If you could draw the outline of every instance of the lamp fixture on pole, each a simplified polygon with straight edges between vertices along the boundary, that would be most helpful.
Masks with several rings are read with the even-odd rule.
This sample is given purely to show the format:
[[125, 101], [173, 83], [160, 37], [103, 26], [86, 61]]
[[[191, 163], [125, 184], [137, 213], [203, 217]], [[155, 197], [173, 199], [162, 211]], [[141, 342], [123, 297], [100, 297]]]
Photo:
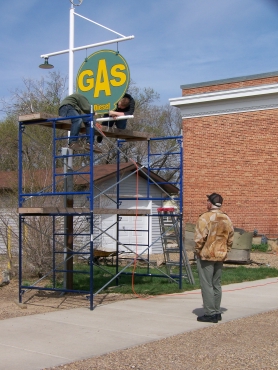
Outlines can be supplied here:
[[51, 64], [49, 64], [48, 59], [48, 57], [43, 58], [45, 59], [44, 63], [39, 65], [39, 68], [46, 69], [51, 69], [55, 67]]
[[[47, 69], [53, 68], [54, 66], [48, 63], [48, 58], [54, 56], [65, 54], [69, 54], [69, 69], [68, 94], [71, 95], [74, 89], [74, 52], [78, 51], [110, 44], [117, 43], [125, 41], [130, 40], [134, 38], [134, 36], [125, 36], [107, 27], [102, 25], [79, 14], [74, 11], [74, 5], [78, 6], [82, 4], [83, 0], [70, 0], [71, 5], [70, 10], [70, 22], [69, 33], [69, 49], [63, 50], [57, 52], [49, 53], [41, 55], [41, 58], [45, 58], [45, 62], [39, 66], [40, 68]], [[79, 47], [74, 47], [74, 16], [77, 16], [86, 20], [111, 32], [115, 33], [118, 37], [118, 38], [106, 41], [100, 42]], [[79, 1], [79, 4], [75, 4], [75, 1]], [[118, 51], [118, 45], [117, 48]]]

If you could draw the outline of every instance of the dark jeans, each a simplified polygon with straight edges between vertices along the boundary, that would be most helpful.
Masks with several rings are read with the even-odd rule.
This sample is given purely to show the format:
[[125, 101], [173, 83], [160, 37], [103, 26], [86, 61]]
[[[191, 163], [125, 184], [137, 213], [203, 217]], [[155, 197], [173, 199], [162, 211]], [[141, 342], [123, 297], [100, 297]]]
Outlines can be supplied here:
[[114, 123], [118, 129], [125, 129], [127, 124], [127, 120], [120, 120], [118, 121], [113, 121], [103, 122], [102, 125], [104, 126], [113, 127]]
[[[82, 122], [84, 123], [86, 131], [86, 136], [87, 134], [86, 141], [89, 142], [90, 140], [90, 119], [88, 118], [83, 118], [77, 117], [79, 118], [71, 118], [71, 127], [69, 140], [69, 144], [78, 140], [78, 138]], [[69, 117], [80, 116], [80, 113], [79, 113], [75, 110], [73, 106], [69, 105], [65, 105], [59, 108], [59, 116], [64, 117]]]

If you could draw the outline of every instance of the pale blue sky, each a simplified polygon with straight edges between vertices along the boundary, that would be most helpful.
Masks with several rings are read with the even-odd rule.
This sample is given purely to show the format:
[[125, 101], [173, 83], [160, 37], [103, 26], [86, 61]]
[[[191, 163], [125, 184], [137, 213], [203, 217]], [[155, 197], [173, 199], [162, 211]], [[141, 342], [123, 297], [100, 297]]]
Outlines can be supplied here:
[[[141, 87], [151, 87], [161, 95], [160, 104], [168, 103], [168, 99], [181, 96], [181, 85], [219, 79], [236, 77], [260, 73], [278, 71], [278, 0], [117, 0], [83, 0], [81, 6], [74, 7], [76, 12], [127, 36], [134, 35], [134, 40], [119, 43], [119, 50], [129, 65], [132, 79]], [[0, 98], [8, 98], [14, 89], [23, 87], [22, 77], [37, 79], [47, 74], [47, 70], [38, 69], [38, 65], [43, 62], [39, 55], [69, 49], [69, 18], [70, 0], [2, 0], [0, 6], [1, 13], [0, 32], [1, 59], [0, 80]], [[87, 21], [75, 16], [75, 47], [107, 40], [114, 39], [115, 35]], [[49, 62], [64, 75], [68, 75], [68, 54], [50, 58]], [[75, 76], [86, 55], [85, 51], [75, 52]], [[101, 47], [116, 50], [116, 45]], [[88, 55], [100, 49], [88, 49]]]

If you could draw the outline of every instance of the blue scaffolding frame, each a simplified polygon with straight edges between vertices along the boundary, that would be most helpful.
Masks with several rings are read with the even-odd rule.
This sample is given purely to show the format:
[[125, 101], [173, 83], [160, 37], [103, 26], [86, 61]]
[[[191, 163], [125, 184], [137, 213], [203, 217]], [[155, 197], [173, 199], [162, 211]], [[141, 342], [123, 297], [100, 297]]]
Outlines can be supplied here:
[[[24, 191], [23, 184], [23, 165], [22, 146], [24, 129], [29, 125], [41, 124], [41, 120], [19, 121], [18, 170], [19, 168], [18, 191], [19, 221], [19, 302], [22, 302], [23, 293], [29, 289], [56, 291], [63, 293], [72, 292], [86, 294], [90, 303], [90, 310], [94, 308], [93, 297], [102, 290], [114, 280], [118, 283], [119, 274], [132, 274], [125, 271], [133, 262], [129, 263], [123, 268], [119, 269], [119, 235], [120, 205], [123, 200], [135, 200], [137, 197], [121, 197], [120, 165], [123, 154], [121, 148], [127, 140], [117, 139], [117, 155], [116, 206], [118, 210], [116, 223], [117, 227], [116, 243], [117, 247], [116, 260], [116, 273], [109, 282], [96, 292], [94, 292], [94, 241], [107, 231], [102, 231], [98, 236], [94, 238], [94, 215], [95, 211], [94, 180], [94, 154], [93, 149], [94, 137], [96, 128], [94, 124], [94, 114], [83, 115], [79, 118], [85, 117], [91, 119], [90, 140], [91, 147], [89, 153], [83, 154], [73, 154], [66, 149], [66, 155], [62, 149], [62, 154], [57, 154], [57, 142], [68, 140], [68, 136], [57, 136], [57, 125], [66, 118], [51, 118], [43, 120], [43, 124], [52, 129], [52, 181], [50, 190], [50, 186], [39, 191], [31, 192]], [[141, 168], [137, 168], [137, 171], [142, 171], [147, 179], [147, 196], [138, 200], [156, 200], [162, 202], [166, 200], [175, 201], [178, 205], [179, 212], [175, 214], [179, 224], [180, 236], [182, 242], [182, 218], [183, 196], [182, 191], [183, 177], [182, 173], [183, 169], [182, 162], [183, 158], [182, 145], [182, 136], [151, 138], [147, 140], [147, 164]], [[41, 278], [32, 285], [23, 284], [24, 225], [30, 216], [42, 217], [47, 216], [52, 217], [52, 270], [46, 276], [52, 276], [52, 287], [45, 288], [37, 285]], [[64, 236], [64, 239], [82, 235], [74, 232], [72, 228], [71, 233], [64, 229], [64, 233], [56, 230], [56, 223], [57, 217], [70, 218], [73, 225], [74, 217], [81, 215], [89, 218], [89, 233], [81, 234], [90, 238], [89, 249], [81, 248], [75, 251], [72, 244], [68, 249], [64, 244], [64, 250], [57, 248], [56, 236]], [[56, 274], [61, 273], [65, 276], [76, 274], [84, 274], [84, 271], [68, 270], [67, 261], [72, 261], [74, 256], [88, 257], [89, 265], [89, 290], [77, 290], [64, 284], [63, 288], [57, 288], [56, 283]], [[76, 195], [83, 195], [89, 199], [89, 207], [77, 212], [72, 203], [66, 204], [64, 208], [51, 207], [44, 213], [44, 207], [40, 207], [41, 213], [36, 209], [33, 213], [29, 207], [30, 199], [35, 200], [41, 197], [62, 197], [71, 199]], [[181, 289], [184, 277], [184, 270], [182, 264], [182, 253], [180, 249], [179, 274], [169, 275], [157, 268], [160, 274], [151, 274], [149, 269], [150, 265], [150, 246], [149, 230], [152, 217], [160, 217], [159, 213], [148, 215], [148, 230], [144, 230], [148, 233], [148, 245], [144, 245], [144, 252], [147, 252], [147, 258], [143, 258], [148, 264], [147, 274], [135, 274], [139, 276], [165, 277], [178, 282]], [[62, 173], [57, 170], [57, 161], [68, 161], [81, 156], [86, 156], [89, 162], [89, 171], [75, 171], [71, 169]], [[73, 176], [87, 176], [89, 185], [88, 190], [77, 191], [65, 189], [60, 191], [62, 181], [72, 180]], [[150, 192], [152, 186], [161, 187], [167, 184], [175, 185], [180, 189], [179, 196], [172, 197], [169, 193], [162, 197], [152, 198]], [[150, 173], [159, 170], [168, 171], [169, 169], [179, 171], [179, 177], [177, 181], [169, 182], [155, 182]], [[171, 151], [164, 153], [156, 153], [151, 148], [154, 143], [167, 140], [171, 140], [178, 143], [179, 150]], [[162, 155], [167, 156], [174, 156], [179, 159], [177, 166], [171, 167], [164, 166], [157, 168], [152, 163], [152, 159]], [[60, 256], [64, 257], [62, 267], [56, 260]], [[135, 259], [142, 258], [143, 253], [135, 255]], [[132, 250], [132, 246], [124, 245], [127, 249]], [[72, 118], [67, 116], [67, 120]]]

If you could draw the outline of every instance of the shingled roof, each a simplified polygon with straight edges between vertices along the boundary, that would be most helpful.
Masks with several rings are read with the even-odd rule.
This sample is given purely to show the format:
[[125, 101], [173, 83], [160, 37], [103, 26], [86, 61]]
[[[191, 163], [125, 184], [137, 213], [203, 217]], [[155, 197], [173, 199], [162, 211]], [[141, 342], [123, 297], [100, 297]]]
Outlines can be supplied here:
[[[44, 170], [36, 170], [34, 171], [25, 171], [23, 177], [23, 185], [28, 187], [28, 183], [40, 188], [50, 185], [52, 182], [52, 172]], [[94, 165], [94, 181], [98, 183], [105, 181], [116, 175], [117, 171], [117, 164], [106, 164], [102, 165]], [[0, 190], [12, 190], [18, 187], [18, 171], [9, 171], [7, 172], [0, 172]], [[74, 185], [85, 186], [89, 183], [89, 174], [85, 174], [89, 171], [89, 167], [85, 166], [75, 171], [86, 173], [81, 175], [74, 175]], [[120, 176], [136, 170], [136, 166], [143, 167], [139, 164], [131, 162], [121, 163], [119, 165]], [[179, 191], [177, 187], [171, 184], [160, 184], [159, 186], [168, 193], [175, 194]], [[150, 177], [153, 181], [158, 183], [165, 182], [163, 178], [151, 171], [150, 172]], [[140, 177], [147, 179], [148, 170], [144, 167], [138, 173]], [[56, 174], [63, 174], [63, 168], [56, 169]]]

